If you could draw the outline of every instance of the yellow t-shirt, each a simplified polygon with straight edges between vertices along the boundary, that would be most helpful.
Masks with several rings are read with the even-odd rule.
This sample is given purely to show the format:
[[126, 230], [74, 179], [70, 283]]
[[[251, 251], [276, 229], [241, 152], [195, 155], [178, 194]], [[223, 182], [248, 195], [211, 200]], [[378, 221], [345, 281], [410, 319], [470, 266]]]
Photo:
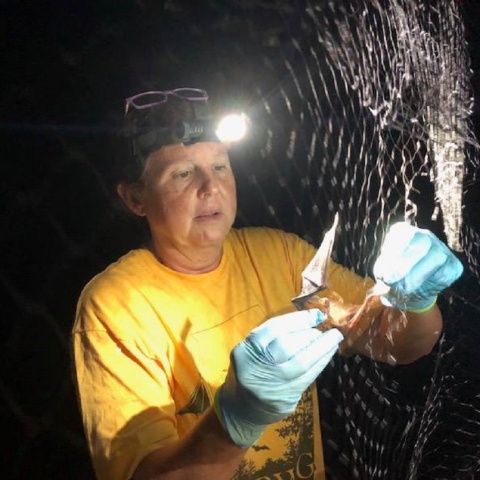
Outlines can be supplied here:
[[[315, 249], [295, 235], [267, 228], [246, 228], [238, 230], [232, 229], [225, 242], [221, 263], [214, 271], [196, 275], [179, 273], [164, 266], [146, 249], [133, 250], [98, 275], [86, 286], [79, 300], [73, 334], [75, 370], [83, 421], [95, 471], [99, 480], [128, 480], [142, 459], [149, 453], [185, 435], [212, 402], [216, 389], [223, 383], [229, 364], [229, 351], [254, 328], [269, 318], [294, 310], [291, 301], [301, 290], [301, 273], [314, 254]], [[313, 385], [304, 395], [294, 414], [268, 428], [256, 445], [249, 449], [234, 479], [323, 479], [324, 470], [317, 396]], [[328, 276], [330, 287], [351, 303], [361, 303], [370, 284], [332, 262]]]

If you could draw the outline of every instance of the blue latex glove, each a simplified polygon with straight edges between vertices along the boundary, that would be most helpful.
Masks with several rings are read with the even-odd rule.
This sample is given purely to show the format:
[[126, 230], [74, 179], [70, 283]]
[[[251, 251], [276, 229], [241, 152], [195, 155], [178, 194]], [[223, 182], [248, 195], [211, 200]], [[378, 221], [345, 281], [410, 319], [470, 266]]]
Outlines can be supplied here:
[[463, 267], [461, 263], [442, 241], [438, 239], [432, 232], [412, 226], [403, 221], [392, 226], [386, 236], [379, 256], [375, 263], [373, 271], [377, 282], [382, 282], [391, 287], [389, 292], [381, 298], [384, 304], [403, 310], [422, 312], [429, 310], [435, 304], [438, 294], [459, 278], [463, 271]]
[[303, 393], [324, 369], [336, 351], [344, 336], [337, 330], [333, 329], [323, 333], [314, 328], [327, 317], [319, 310], [313, 309], [295, 312], [272, 318], [250, 332], [250, 334], [232, 350], [230, 366], [225, 382], [217, 392], [215, 400], [216, 412], [235, 444], [244, 448], [252, 445], [258, 440], [266, 426], [282, 419], [294, 411]]

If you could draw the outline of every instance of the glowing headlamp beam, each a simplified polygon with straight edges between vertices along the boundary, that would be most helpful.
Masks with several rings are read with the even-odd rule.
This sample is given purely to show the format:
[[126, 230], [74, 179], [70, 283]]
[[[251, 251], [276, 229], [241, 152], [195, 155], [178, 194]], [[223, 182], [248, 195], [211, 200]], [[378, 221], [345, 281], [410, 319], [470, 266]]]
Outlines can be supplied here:
[[246, 115], [242, 113], [243, 114], [230, 114], [222, 118], [219, 123], [215, 132], [216, 135], [221, 142], [234, 142], [239, 140], [243, 138], [247, 131], [247, 119]]

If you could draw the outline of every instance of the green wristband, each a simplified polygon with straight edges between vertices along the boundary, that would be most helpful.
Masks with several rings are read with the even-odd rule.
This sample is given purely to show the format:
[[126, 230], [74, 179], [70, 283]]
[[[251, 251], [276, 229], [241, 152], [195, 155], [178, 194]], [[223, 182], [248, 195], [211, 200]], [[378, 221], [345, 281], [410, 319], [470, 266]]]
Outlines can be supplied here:
[[427, 307], [419, 309], [409, 309], [408, 311], [412, 312], [413, 313], [420, 314], [425, 313], [430, 310], [434, 307], [437, 301], [437, 297], [436, 295], [432, 303], [427, 306]]

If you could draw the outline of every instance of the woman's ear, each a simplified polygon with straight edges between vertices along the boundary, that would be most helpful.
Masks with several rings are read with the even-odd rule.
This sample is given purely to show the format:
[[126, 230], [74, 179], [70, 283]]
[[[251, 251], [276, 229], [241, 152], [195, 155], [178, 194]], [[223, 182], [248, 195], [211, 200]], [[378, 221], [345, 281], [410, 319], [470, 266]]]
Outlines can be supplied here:
[[128, 183], [121, 183], [117, 185], [117, 192], [120, 197], [128, 209], [136, 215], [141, 217], [145, 217], [146, 215], [142, 199], [141, 186], [137, 183], [130, 184]]

